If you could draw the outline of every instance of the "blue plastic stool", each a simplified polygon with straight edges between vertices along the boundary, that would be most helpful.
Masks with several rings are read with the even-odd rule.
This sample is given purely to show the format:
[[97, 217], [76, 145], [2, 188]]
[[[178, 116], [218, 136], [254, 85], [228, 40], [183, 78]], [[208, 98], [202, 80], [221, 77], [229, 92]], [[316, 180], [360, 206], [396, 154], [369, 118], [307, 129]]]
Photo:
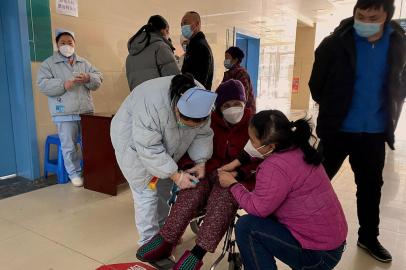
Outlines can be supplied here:
[[[53, 134], [48, 136], [45, 143], [44, 160], [44, 175], [47, 179], [49, 171], [57, 174], [57, 180], [58, 184], [65, 184], [70, 181], [64, 165], [63, 155], [62, 154], [61, 143], [58, 134]], [[58, 151], [57, 159], [51, 160], [49, 156], [50, 148], [51, 144], [57, 145]], [[77, 143], [81, 144], [81, 140], [79, 138]], [[81, 161], [81, 165], [83, 166], [83, 161]]]

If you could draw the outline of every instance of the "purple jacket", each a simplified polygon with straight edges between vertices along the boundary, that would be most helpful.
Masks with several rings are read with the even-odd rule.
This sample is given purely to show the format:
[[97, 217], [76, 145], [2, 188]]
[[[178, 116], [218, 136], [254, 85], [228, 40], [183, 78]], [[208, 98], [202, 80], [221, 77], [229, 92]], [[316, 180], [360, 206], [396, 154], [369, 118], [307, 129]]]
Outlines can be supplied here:
[[232, 186], [231, 191], [242, 208], [249, 214], [265, 218], [271, 215], [277, 218], [280, 223], [284, 224], [305, 249], [316, 250], [333, 250], [342, 245], [346, 238], [348, 229], [344, 213], [323, 166], [313, 166], [306, 163], [303, 158], [303, 153], [299, 148], [273, 154], [262, 162], [257, 171], [255, 190], [251, 192], [245, 189], [243, 185], [239, 184]]

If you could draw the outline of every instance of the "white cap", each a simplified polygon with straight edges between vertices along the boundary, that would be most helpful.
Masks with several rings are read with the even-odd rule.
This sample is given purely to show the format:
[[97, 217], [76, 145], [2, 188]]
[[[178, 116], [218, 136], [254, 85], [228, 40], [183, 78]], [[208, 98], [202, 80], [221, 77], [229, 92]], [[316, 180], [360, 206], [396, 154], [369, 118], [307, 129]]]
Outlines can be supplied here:
[[186, 91], [180, 98], [177, 104], [178, 109], [181, 114], [187, 117], [198, 119], [208, 117], [210, 114], [214, 105], [215, 101], [217, 97], [217, 94], [208, 90], [196, 87], [195, 87]]
[[55, 37], [58, 37], [60, 34], [65, 33], [69, 33], [74, 39], [75, 37], [75, 36], [74, 32], [70, 31], [66, 29], [61, 28], [57, 28], [56, 30], [55, 28]]

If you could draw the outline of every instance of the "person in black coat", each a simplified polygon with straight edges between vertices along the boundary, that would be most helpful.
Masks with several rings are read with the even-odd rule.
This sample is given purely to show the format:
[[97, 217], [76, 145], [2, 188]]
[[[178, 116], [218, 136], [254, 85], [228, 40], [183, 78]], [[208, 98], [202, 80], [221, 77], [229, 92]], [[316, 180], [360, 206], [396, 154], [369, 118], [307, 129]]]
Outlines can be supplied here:
[[385, 158], [385, 141], [394, 150], [394, 133], [402, 108], [406, 94], [406, 42], [405, 31], [395, 22], [391, 20], [395, 9], [393, 0], [358, 0], [354, 8], [354, 16], [342, 21], [332, 34], [324, 39], [315, 52], [315, 61], [309, 85], [313, 99], [319, 104], [319, 114], [317, 122], [317, 134], [320, 139], [320, 148], [324, 156], [323, 164], [331, 180], [340, 168], [344, 160], [348, 155], [357, 186], [357, 207], [359, 224], [358, 239], [358, 246], [365, 249], [376, 259], [388, 263], [392, 260], [390, 253], [378, 242], [379, 228], [379, 209], [383, 179], [382, 174]]
[[186, 51], [182, 68], [182, 73], [189, 73], [193, 75], [195, 79], [204, 85], [206, 89], [211, 89], [213, 80], [214, 62], [212, 52], [204, 34], [201, 31], [201, 21], [200, 16], [197, 12], [191, 11], [185, 14], [181, 21], [182, 31], [182, 35], [189, 40]]

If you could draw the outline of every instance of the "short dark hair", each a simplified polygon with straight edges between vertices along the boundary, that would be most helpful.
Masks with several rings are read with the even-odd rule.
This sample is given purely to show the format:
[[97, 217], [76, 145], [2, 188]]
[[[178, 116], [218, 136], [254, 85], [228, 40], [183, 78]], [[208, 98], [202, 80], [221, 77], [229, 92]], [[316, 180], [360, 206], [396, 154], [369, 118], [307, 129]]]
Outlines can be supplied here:
[[233, 46], [233, 47], [228, 48], [226, 51], [226, 53], [230, 54], [234, 59], [238, 59], [238, 63], [241, 63], [245, 56], [244, 52], [238, 47]]
[[196, 18], [199, 23], [201, 23], [201, 18], [199, 13], [195, 11], [189, 11], [185, 13], [187, 14], [191, 14]]
[[353, 12], [355, 16], [356, 9], [366, 10], [369, 9], [380, 9], [382, 6], [384, 10], [388, 15], [387, 20], [385, 21], [389, 22], [392, 18], [394, 14], [395, 8], [394, 4], [394, 0], [358, 0], [355, 6]]
[[75, 39], [73, 35], [71, 33], [67, 32], [64, 32], [60, 33], [56, 36], [55, 41], [56, 39], [56, 43], [58, 43], [61, 37], [65, 35], [66, 35], [70, 36], [75, 42]]

